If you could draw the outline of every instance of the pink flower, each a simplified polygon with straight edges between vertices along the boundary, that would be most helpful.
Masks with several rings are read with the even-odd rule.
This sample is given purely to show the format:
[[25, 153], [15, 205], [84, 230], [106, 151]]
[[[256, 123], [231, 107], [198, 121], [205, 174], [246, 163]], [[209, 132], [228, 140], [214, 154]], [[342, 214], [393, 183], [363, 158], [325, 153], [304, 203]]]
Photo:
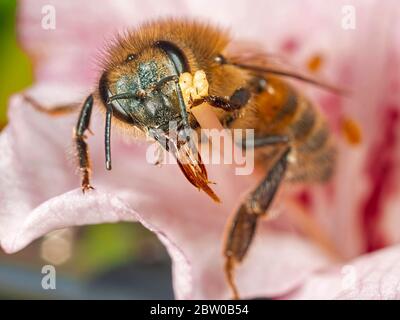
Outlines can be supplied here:
[[[284, 55], [295, 65], [304, 66], [311, 57], [317, 54], [323, 58], [321, 73], [332, 82], [347, 86], [354, 94], [351, 99], [344, 99], [307, 87], [303, 87], [323, 109], [336, 133], [339, 148], [337, 173], [330, 185], [310, 187], [299, 190], [287, 185], [282, 189], [272, 210], [282, 213], [275, 221], [262, 223], [250, 253], [236, 273], [242, 297], [303, 298], [365, 298], [384, 299], [399, 298], [400, 256], [398, 224], [400, 220], [400, 199], [397, 195], [400, 189], [400, 72], [400, 10], [396, 1], [346, 1], [356, 12], [355, 29], [344, 30], [342, 1], [267, 1], [127, 1], [71, 1], [20, 1], [18, 30], [21, 43], [35, 62], [37, 83], [25, 92], [46, 106], [82, 101], [93, 88], [99, 73], [94, 62], [105, 41], [117, 31], [158, 16], [193, 16], [231, 27], [234, 37], [255, 41], [268, 51]], [[0, 135], [0, 243], [5, 252], [12, 253], [22, 249], [32, 241], [53, 230], [70, 226], [108, 222], [137, 221], [155, 233], [166, 247], [173, 261], [173, 279], [176, 298], [228, 298], [230, 294], [223, 275], [222, 241], [225, 222], [239, 204], [240, 197], [256, 182], [254, 177], [235, 176], [224, 166], [208, 166], [209, 176], [218, 183], [215, 189], [222, 200], [222, 205], [214, 204], [205, 194], [197, 192], [185, 179], [176, 166], [167, 165], [158, 169], [145, 161], [146, 145], [128, 143], [119, 137], [113, 136], [113, 171], [104, 170], [102, 130], [102, 116], [94, 114], [91, 128], [95, 134], [89, 141], [93, 164], [93, 183], [95, 191], [82, 195], [73, 162], [69, 160], [71, 134], [77, 115], [53, 118], [37, 112], [18, 94], [11, 98], [9, 108], [9, 124]], [[356, 146], [349, 145], [342, 136], [340, 128], [345, 118], [354, 119], [362, 129], [362, 142]], [[41, 8], [49, 4], [56, 8], [56, 30], [46, 30], [41, 27]]]

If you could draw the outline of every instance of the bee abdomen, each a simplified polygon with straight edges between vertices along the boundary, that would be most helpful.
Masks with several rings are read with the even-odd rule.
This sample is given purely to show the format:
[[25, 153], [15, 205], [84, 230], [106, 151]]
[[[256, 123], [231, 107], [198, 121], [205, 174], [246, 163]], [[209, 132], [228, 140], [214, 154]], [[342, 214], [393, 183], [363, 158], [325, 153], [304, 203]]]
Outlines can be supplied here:
[[329, 138], [330, 134], [327, 124], [323, 121], [320, 121], [320, 124], [314, 128], [306, 140], [298, 147], [298, 151], [301, 153], [308, 154], [313, 153], [319, 150], [324, 147], [324, 146], [327, 142]]
[[[247, 108], [242, 118], [235, 119], [231, 124], [232, 128], [256, 128], [255, 134], [260, 136], [277, 135], [284, 135], [289, 137], [291, 149], [289, 156], [289, 166], [285, 179], [290, 181], [307, 182], [319, 182], [326, 181], [332, 176], [335, 166], [336, 150], [335, 145], [330, 133], [329, 127], [324, 118], [309, 100], [289, 85], [273, 78], [269, 83], [274, 90], [264, 92], [256, 96], [256, 102]], [[269, 165], [279, 152], [279, 148], [267, 147], [259, 150], [259, 159]]]
[[297, 149], [297, 152], [305, 154], [309, 154], [317, 152], [325, 146], [330, 137], [329, 129], [324, 118], [319, 113], [311, 103], [305, 97], [298, 97], [298, 104], [295, 115], [293, 118], [292, 122], [289, 126], [289, 135], [292, 139], [294, 145]]
[[293, 161], [289, 176], [290, 180], [301, 181], [326, 181], [332, 176], [335, 163], [336, 149], [330, 134], [328, 125], [325, 120], [305, 97], [298, 97], [298, 104], [297, 111], [292, 123], [289, 127], [289, 133], [292, 137], [293, 141]]
[[296, 114], [293, 121], [289, 127], [290, 133], [294, 140], [299, 141], [306, 139], [310, 134], [316, 122], [316, 118], [317, 116], [315, 111], [311, 105], [305, 98], [299, 97], [298, 99], [297, 97], [298, 105], [296, 109]]
[[298, 152], [298, 149], [293, 149], [292, 152], [288, 173], [286, 178], [293, 182], [324, 182], [329, 180], [333, 176], [336, 159], [336, 149], [333, 143], [329, 142], [321, 149], [318, 152], [307, 155], [303, 153]]

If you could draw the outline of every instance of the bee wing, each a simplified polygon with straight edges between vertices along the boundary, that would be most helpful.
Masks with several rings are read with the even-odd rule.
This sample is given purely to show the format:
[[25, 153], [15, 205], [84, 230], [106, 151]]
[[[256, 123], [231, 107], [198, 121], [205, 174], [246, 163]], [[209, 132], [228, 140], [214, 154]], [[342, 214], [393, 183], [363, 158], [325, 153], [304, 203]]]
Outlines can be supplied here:
[[238, 66], [238, 67], [252, 71], [256, 73], [268, 74], [291, 78], [307, 83], [311, 84], [339, 95], [346, 95], [349, 93], [342, 88], [338, 87], [319, 77], [311, 75], [307, 72], [300, 70], [291, 64], [286, 59], [279, 55], [269, 54], [255, 50], [243, 51], [243, 47], [240, 50], [230, 56], [228, 60], [228, 63]]

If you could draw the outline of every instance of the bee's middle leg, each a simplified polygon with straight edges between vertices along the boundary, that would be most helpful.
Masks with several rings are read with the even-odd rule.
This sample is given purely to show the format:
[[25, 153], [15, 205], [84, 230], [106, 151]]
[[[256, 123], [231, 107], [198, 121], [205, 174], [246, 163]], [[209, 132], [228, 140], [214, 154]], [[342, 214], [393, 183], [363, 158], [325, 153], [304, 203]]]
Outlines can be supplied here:
[[234, 298], [237, 299], [239, 296], [234, 279], [234, 266], [242, 261], [247, 253], [254, 236], [259, 218], [267, 213], [267, 211], [284, 176], [287, 165], [287, 158], [290, 151], [290, 147], [286, 147], [278, 159], [268, 172], [265, 177], [255, 189], [251, 192], [235, 214], [229, 226], [224, 248], [224, 255], [226, 260], [225, 271], [227, 277], [228, 283], [232, 289]]

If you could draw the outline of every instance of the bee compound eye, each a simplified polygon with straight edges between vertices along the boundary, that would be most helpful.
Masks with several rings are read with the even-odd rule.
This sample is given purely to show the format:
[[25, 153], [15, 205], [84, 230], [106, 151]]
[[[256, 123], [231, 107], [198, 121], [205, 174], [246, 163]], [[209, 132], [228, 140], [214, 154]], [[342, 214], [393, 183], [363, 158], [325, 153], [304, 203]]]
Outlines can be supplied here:
[[161, 40], [155, 43], [155, 46], [163, 50], [167, 55], [174, 65], [177, 72], [179, 74], [186, 72], [190, 72], [189, 62], [188, 64], [187, 58], [183, 51], [175, 44], [169, 41], [165, 41]]

